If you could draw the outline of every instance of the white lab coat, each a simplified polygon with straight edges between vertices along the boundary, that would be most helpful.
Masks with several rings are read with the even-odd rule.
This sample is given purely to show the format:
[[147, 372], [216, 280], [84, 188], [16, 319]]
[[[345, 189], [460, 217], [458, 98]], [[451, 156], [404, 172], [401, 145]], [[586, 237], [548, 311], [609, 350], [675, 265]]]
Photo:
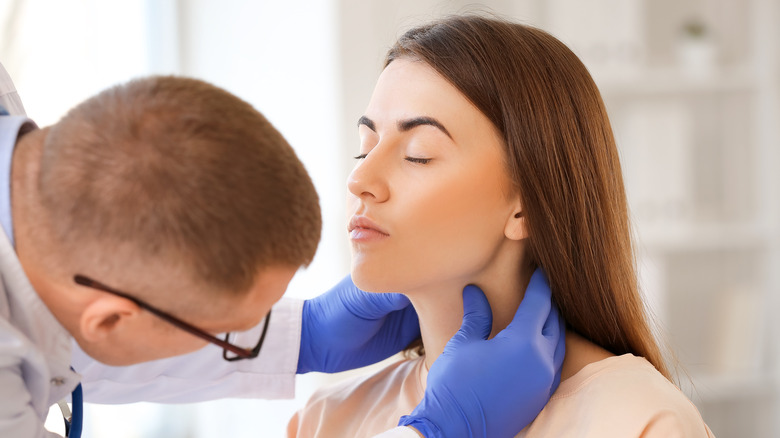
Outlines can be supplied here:
[[0, 106], [4, 107], [10, 115], [25, 115], [25, 111], [17, 91], [9, 75], [1, 63], [0, 66]]
[[57, 436], [44, 431], [43, 424], [50, 406], [69, 395], [78, 383], [80, 377], [70, 369], [71, 338], [54, 317], [32, 289], [5, 234], [0, 231], [0, 274], [2, 278], [0, 294], [0, 392], [0, 437], [42, 437]]
[[[144, 401], [169, 402], [193, 402], [227, 397], [238, 398], [290, 398], [294, 396], [294, 382], [300, 344], [302, 300], [283, 299], [273, 309], [273, 316], [260, 354], [256, 359], [228, 362], [222, 359], [220, 349], [211, 345], [187, 355], [124, 367], [110, 367], [93, 360], [81, 350], [40, 299], [29, 282], [19, 262], [14, 249], [6, 234], [0, 231], [0, 371], [0, 437], [57, 437], [44, 429], [43, 425], [50, 406], [68, 396], [81, 380], [86, 402], [107, 403], [126, 403]], [[12, 114], [24, 115], [24, 108], [9, 76], [0, 62], [0, 104]], [[417, 434], [409, 428], [398, 427], [375, 438], [416, 438]], [[257, 339], [262, 323], [258, 327], [235, 336], [234, 341], [240, 345], [245, 338], [248, 344]], [[78, 373], [71, 371], [71, 364]]]

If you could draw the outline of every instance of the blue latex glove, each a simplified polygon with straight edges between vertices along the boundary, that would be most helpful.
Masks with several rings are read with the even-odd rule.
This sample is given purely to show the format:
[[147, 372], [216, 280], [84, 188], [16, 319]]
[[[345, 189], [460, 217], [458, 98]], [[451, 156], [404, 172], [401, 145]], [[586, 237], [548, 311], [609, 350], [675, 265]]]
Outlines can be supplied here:
[[565, 325], [552, 301], [549, 286], [541, 270], [537, 269], [531, 279], [525, 295], [512, 322], [491, 340], [486, 340], [492, 328], [492, 314], [487, 300], [481, 290], [475, 286], [467, 286], [464, 290], [464, 315], [462, 327], [447, 344], [442, 355], [431, 366], [423, 399], [411, 414], [400, 419], [399, 426], [413, 426], [427, 438], [452, 437], [514, 437], [539, 414], [560, 382], [560, 370], [565, 351]]
[[329, 372], [337, 372], [373, 364], [398, 352], [420, 337], [420, 331], [418, 317], [413, 307], [405, 296], [399, 294], [381, 293], [369, 293], [359, 290], [353, 283], [349, 275], [331, 290], [313, 299], [304, 301], [303, 309], [301, 343], [297, 372], [300, 374], [312, 371]]

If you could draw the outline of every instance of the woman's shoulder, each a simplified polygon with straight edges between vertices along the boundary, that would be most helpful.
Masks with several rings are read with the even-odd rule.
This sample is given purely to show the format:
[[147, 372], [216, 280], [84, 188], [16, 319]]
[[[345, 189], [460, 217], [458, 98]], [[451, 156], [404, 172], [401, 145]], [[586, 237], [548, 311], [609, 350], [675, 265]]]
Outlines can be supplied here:
[[[643, 358], [627, 354], [620, 356], [613, 356], [587, 365], [570, 378], [562, 382], [543, 411], [526, 431], [527, 438], [544, 436], [619, 437], [707, 437], [711, 435], [695, 406], [679, 389]], [[575, 435], [567, 431], [577, 431]]]
[[626, 402], [630, 405], [637, 404], [648, 407], [656, 405], [668, 406], [672, 404], [692, 405], [684, 394], [652, 365], [646, 359], [629, 354], [614, 356], [587, 365], [572, 377], [562, 382], [550, 400], [562, 400], [568, 398], [586, 396], [609, 403], [613, 398], [615, 402]]
[[297, 412], [288, 425], [288, 437], [323, 437], [370, 436], [395, 427], [400, 416], [409, 413], [421, 400], [424, 392], [425, 369], [423, 357], [393, 362], [370, 373], [347, 378], [334, 384], [325, 386], [316, 390], [302, 409]]

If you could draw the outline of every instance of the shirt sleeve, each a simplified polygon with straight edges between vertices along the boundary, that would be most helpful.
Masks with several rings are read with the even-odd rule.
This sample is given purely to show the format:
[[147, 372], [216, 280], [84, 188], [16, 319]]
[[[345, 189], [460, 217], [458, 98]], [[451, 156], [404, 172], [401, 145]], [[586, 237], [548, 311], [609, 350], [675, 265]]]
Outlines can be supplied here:
[[10, 115], [26, 115], [22, 102], [9, 75], [1, 63], [0, 64], [0, 105], [7, 110]]
[[[101, 364], [88, 356], [75, 344], [72, 365], [83, 377], [82, 382], [85, 402], [110, 404], [146, 401], [166, 403], [193, 402], [224, 398], [252, 398], [277, 399], [294, 397], [294, 388], [300, 344], [302, 300], [284, 299], [274, 306], [267, 334], [259, 356], [255, 359], [230, 362], [223, 360], [221, 348], [211, 345], [186, 355], [122, 367], [114, 367]], [[243, 346], [245, 339], [247, 345], [259, 338], [264, 320], [259, 325], [249, 331], [236, 334], [231, 340]]]
[[639, 438], [686, 438], [690, 437], [707, 438], [714, 438], [714, 436], [708, 427], [697, 413], [693, 416], [687, 416], [679, 410], [660, 411], [650, 420], [641, 434]]

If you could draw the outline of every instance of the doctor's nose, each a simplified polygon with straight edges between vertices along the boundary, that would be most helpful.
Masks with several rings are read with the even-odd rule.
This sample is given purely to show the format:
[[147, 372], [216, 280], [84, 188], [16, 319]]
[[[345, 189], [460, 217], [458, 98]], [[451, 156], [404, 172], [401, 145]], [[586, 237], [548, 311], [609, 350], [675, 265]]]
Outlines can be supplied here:
[[350, 174], [347, 180], [347, 185], [349, 192], [363, 201], [368, 202], [380, 203], [388, 200], [390, 194], [385, 173], [387, 172], [386, 166], [383, 166], [382, 162], [376, 154], [372, 156], [370, 154], [359, 162]]

